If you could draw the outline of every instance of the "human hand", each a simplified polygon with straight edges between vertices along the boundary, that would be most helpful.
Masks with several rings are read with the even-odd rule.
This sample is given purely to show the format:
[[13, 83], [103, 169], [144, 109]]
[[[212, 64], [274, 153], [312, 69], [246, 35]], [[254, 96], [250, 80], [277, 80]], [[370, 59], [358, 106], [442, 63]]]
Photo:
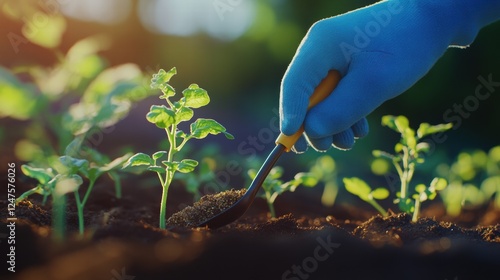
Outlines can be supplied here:
[[[313, 25], [299, 47], [282, 81], [280, 100], [281, 130], [286, 135], [294, 134], [304, 123], [305, 135], [298, 140], [293, 151], [302, 152], [307, 149], [307, 142], [317, 150], [323, 151], [329, 149], [332, 144], [337, 148], [350, 149], [354, 143], [354, 139], [365, 136], [368, 132], [368, 124], [365, 117], [384, 102], [404, 92], [429, 71], [450, 45], [464, 46], [472, 42], [480, 27], [494, 20], [490, 9], [498, 10], [500, 1], [482, 0], [475, 2], [471, 0], [454, 1], [450, 0], [437, 1], [427, 0], [388, 0], [341, 15], [319, 21]], [[314, 89], [330, 70], [337, 70], [342, 74], [342, 79], [332, 94], [319, 104], [307, 111], [308, 100]], [[478, 2], [487, 2], [483, 5]]]

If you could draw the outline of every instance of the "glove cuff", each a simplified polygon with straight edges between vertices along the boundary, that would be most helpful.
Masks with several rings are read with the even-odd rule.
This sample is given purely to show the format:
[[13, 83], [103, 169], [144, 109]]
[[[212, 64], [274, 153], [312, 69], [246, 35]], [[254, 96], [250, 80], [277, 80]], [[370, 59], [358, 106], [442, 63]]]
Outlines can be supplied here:
[[417, 0], [416, 4], [422, 9], [423, 13], [436, 19], [439, 28], [447, 29], [450, 33], [450, 45], [463, 46], [471, 45], [481, 28], [495, 21], [500, 19], [500, 0]]

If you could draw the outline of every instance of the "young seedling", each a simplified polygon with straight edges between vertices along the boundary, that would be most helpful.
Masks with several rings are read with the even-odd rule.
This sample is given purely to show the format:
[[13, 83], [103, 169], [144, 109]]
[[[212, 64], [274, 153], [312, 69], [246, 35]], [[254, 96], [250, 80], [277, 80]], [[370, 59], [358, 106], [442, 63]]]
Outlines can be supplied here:
[[42, 195], [44, 197], [43, 201], [45, 203], [48, 196], [52, 196], [52, 216], [53, 238], [57, 241], [63, 241], [65, 234], [65, 227], [66, 223], [65, 219], [66, 205], [66, 194], [72, 192], [77, 192], [83, 181], [80, 176], [75, 174], [69, 175], [55, 174], [52, 168], [35, 168], [28, 165], [22, 165], [21, 170], [27, 176], [35, 179], [38, 181], [38, 185], [34, 188], [26, 192], [19, 196], [16, 202], [26, 199], [29, 195], [37, 193]]
[[[77, 208], [79, 225], [79, 232], [82, 236], [84, 232], [84, 208], [88, 200], [98, 178], [107, 173], [115, 183], [115, 188], [119, 190], [120, 180], [117, 171], [131, 155], [127, 154], [110, 162], [105, 156], [92, 149], [86, 148], [80, 149], [81, 139], [77, 137], [66, 149], [67, 156], [65, 155], [53, 160], [49, 160], [50, 168], [35, 167], [28, 165], [22, 165], [22, 172], [27, 176], [35, 179], [39, 182], [36, 187], [22, 194], [17, 200], [17, 202], [26, 199], [29, 195], [37, 193], [43, 195], [43, 203], [45, 204], [48, 196], [52, 194], [53, 202], [59, 205], [63, 198], [60, 191], [53, 192], [57, 189], [58, 184], [61, 179], [65, 179], [65, 184], [69, 183], [67, 178], [72, 178], [74, 181], [79, 182], [78, 187], [83, 183], [82, 177], [86, 178], [89, 182], [83, 199], [80, 199], [79, 188], [74, 188], [63, 193], [73, 192], [74, 194]], [[86, 159], [75, 158], [67, 154], [74, 154], [76, 150], [89, 156], [90, 161]], [[59, 228], [55, 225], [56, 232], [59, 232]], [[56, 221], [64, 219], [60, 217]], [[60, 205], [57, 209], [62, 209]], [[63, 189], [68, 190], [68, 188]]]
[[418, 216], [420, 211], [421, 203], [427, 200], [433, 200], [437, 196], [437, 192], [445, 189], [448, 184], [446, 180], [442, 178], [434, 178], [428, 187], [423, 184], [418, 184], [415, 188], [416, 193], [412, 196], [415, 201], [412, 220], [414, 222], [418, 221]]
[[374, 190], [371, 189], [366, 182], [358, 178], [355, 177], [351, 178], [344, 178], [343, 181], [345, 185], [347, 191], [357, 196], [364, 201], [367, 202], [375, 208], [381, 215], [385, 217], [388, 215], [386, 210], [382, 207], [380, 205], [376, 200], [381, 200], [386, 199], [389, 195], [389, 191], [384, 188], [378, 188]]
[[[269, 174], [264, 181], [262, 188], [265, 192], [260, 196], [265, 199], [268, 205], [271, 217], [275, 218], [276, 216], [274, 205], [274, 203], [278, 196], [288, 191], [293, 192], [301, 185], [308, 187], [312, 187], [316, 186], [318, 182], [317, 178], [310, 173], [297, 173], [291, 181], [284, 182], [280, 179], [283, 174], [283, 167], [277, 166], [272, 168]], [[253, 169], [248, 170], [248, 174], [252, 180], [254, 179], [257, 174], [257, 171]]]
[[336, 164], [334, 160], [331, 156], [326, 155], [318, 158], [313, 165], [310, 170], [311, 174], [318, 179], [318, 182], [322, 182], [324, 185], [324, 190], [321, 199], [321, 201], [324, 206], [331, 207], [334, 205], [339, 189], [337, 181], [337, 175]]
[[427, 123], [422, 123], [416, 131], [410, 128], [408, 119], [404, 116], [395, 116], [387, 115], [382, 118], [382, 124], [401, 134], [401, 140], [396, 144], [394, 149], [396, 153], [394, 155], [380, 150], [374, 150], [372, 154], [376, 157], [389, 159], [393, 164], [397, 171], [401, 183], [400, 190], [398, 197], [395, 202], [398, 203], [400, 210], [409, 213], [411, 213], [414, 206], [409, 189], [409, 185], [414, 175], [416, 165], [425, 162], [424, 153], [430, 150], [429, 144], [421, 140], [427, 136], [438, 133], [444, 132], [452, 128], [452, 123], [447, 124], [431, 125]]
[[193, 171], [198, 164], [197, 160], [189, 159], [175, 160], [175, 154], [182, 150], [188, 141], [192, 139], [203, 139], [210, 134], [215, 135], [222, 133], [229, 139], [235, 138], [230, 133], [226, 132], [226, 128], [216, 121], [211, 119], [200, 118], [190, 124], [190, 131], [188, 134], [177, 127], [181, 122], [190, 121], [194, 115], [193, 109], [199, 108], [208, 105], [210, 101], [207, 91], [201, 88], [197, 84], [192, 84], [182, 92], [183, 96], [176, 102], [170, 100], [176, 95], [176, 91], [169, 83], [170, 79], [177, 73], [175, 68], [173, 68], [167, 72], [162, 69], [154, 75], [151, 81], [151, 88], [158, 89], [162, 92], [160, 99], [165, 99], [166, 105], [152, 105], [146, 117], [147, 120], [165, 131], [169, 143], [169, 147], [168, 151], [159, 151], [150, 156], [143, 153], [138, 153], [132, 156], [127, 162], [123, 168], [138, 166], [143, 167], [148, 171], [156, 172], [162, 187], [162, 195], [160, 207], [160, 215], [159, 228], [165, 229], [166, 213], [166, 206], [169, 187], [177, 171], [183, 173], [189, 173]]

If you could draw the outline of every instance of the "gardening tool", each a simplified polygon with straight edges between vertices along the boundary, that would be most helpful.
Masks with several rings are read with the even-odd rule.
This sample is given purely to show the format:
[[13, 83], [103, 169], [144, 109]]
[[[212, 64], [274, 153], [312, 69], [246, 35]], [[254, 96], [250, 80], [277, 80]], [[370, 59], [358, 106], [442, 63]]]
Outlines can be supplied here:
[[[288, 136], [281, 133], [276, 140], [276, 146], [271, 152], [260, 169], [246, 192], [235, 204], [213, 217], [199, 224], [200, 227], [207, 226], [210, 228], [217, 228], [228, 224], [236, 220], [243, 215], [250, 206], [259, 190], [265, 179], [276, 162], [283, 152], [289, 152], [294, 144], [304, 132], [304, 126], [302, 126], [295, 134]], [[337, 71], [331, 70], [328, 74], [316, 88], [309, 100], [308, 110], [323, 100], [334, 90], [341, 78], [340, 73]]]

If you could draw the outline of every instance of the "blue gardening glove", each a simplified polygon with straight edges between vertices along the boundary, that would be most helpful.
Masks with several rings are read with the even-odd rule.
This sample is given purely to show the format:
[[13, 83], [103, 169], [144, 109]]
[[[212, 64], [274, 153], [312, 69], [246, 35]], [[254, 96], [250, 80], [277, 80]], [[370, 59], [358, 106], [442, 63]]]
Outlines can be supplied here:
[[[281, 131], [287, 136], [296, 132], [303, 123], [305, 127], [305, 136], [298, 140], [294, 147], [294, 152], [304, 152], [307, 147], [307, 142], [317, 150], [324, 151], [333, 146], [346, 150], [353, 146], [355, 138], [364, 137], [368, 132], [368, 125], [365, 117], [385, 101], [395, 97], [409, 88], [428, 72], [449, 46], [466, 46], [473, 41], [480, 28], [500, 18], [500, 0], [388, 0], [344, 14], [319, 21], [312, 26], [303, 40], [286, 72], [282, 82], [280, 100]], [[308, 99], [316, 87], [327, 74], [329, 70], [338, 70], [343, 77], [334, 92], [322, 102], [307, 112]]]

